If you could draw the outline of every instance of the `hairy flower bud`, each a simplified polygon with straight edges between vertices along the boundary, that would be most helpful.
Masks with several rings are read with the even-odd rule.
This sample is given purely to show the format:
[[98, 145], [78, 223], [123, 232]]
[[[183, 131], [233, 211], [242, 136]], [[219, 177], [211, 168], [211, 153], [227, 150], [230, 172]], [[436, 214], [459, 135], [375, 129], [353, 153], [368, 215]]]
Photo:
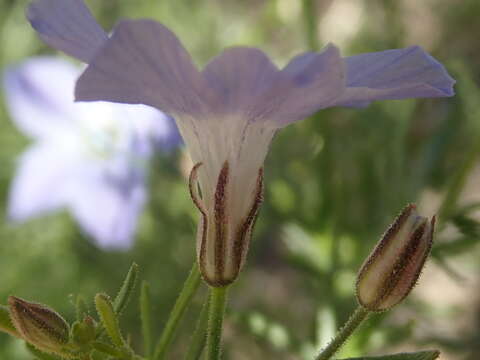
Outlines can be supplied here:
[[358, 301], [365, 308], [371, 311], [382, 311], [387, 310], [402, 301], [410, 292], [415, 285], [431, 249], [435, 220], [434, 216], [430, 221], [426, 218], [418, 215], [415, 204], [409, 204], [401, 213], [390, 226], [363, 265], [360, 270], [357, 280], [356, 288]]
[[87, 315], [82, 321], [76, 321], [72, 326], [72, 338], [75, 343], [81, 346], [87, 345], [92, 342], [95, 338], [96, 327], [95, 320], [91, 317]]
[[58, 353], [69, 342], [69, 326], [65, 320], [56, 312], [48, 307], [40, 304], [29, 302], [11, 295], [8, 299], [9, 307], [12, 321], [16, 329], [21, 335], [24, 340], [30, 343], [39, 349], [48, 352]]
[[260, 206], [263, 200], [263, 169], [260, 168], [256, 179], [247, 179], [252, 183], [251, 192], [239, 194], [235, 193], [236, 188], [234, 184], [239, 179], [232, 179], [231, 168], [226, 160], [220, 171], [212, 197], [207, 199], [201, 197], [198, 190], [197, 173], [201, 163], [196, 164], [190, 174], [190, 190], [191, 196], [201, 215], [197, 233], [197, 258], [200, 270], [205, 281], [211, 286], [217, 287], [226, 286], [235, 281], [245, 262], [254, 225]]

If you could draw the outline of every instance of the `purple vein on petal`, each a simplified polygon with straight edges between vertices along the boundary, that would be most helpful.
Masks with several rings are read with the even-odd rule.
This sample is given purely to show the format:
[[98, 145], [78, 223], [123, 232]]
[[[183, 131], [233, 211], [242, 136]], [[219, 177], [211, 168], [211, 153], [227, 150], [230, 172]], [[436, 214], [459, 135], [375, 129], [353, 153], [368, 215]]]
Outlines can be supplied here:
[[193, 64], [188, 53], [172, 32], [162, 25], [154, 21], [148, 20], [129, 20], [120, 22], [115, 28], [111, 38], [96, 55], [86, 70], [78, 80], [76, 90], [76, 101], [88, 101], [103, 100], [127, 103], [141, 103], [153, 106], [172, 114], [184, 113], [197, 114], [205, 110], [204, 105], [204, 99], [208, 90], [202, 77]]

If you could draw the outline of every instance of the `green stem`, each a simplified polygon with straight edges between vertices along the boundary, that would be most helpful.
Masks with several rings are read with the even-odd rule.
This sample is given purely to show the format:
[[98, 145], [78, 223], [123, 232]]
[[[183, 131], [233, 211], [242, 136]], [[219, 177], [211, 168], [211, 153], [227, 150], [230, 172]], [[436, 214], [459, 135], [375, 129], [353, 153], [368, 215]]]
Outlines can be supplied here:
[[318, 22], [317, 17], [316, 4], [315, 0], [303, 0], [303, 15], [307, 40], [307, 44], [310, 51], [318, 51], [319, 47], [318, 32]]
[[148, 283], [145, 280], [142, 284], [140, 300], [140, 314], [142, 327], [142, 331], [144, 343], [144, 351], [146, 359], [151, 359], [152, 346], [151, 325], [151, 305], [150, 288]]
[[480, 151], [480, 128], [477, 121], [480, 114], [480, 111], [476, 100], [480, 94], [480, 89], [472, 79], [473, 77], [468, 69], [463, 62], [453, 62], [451, 67], [458, 73], [458, 83], [462, 85], [459, 90], [462, 100], [461, 102], [465, 112], [469, 127], [467, 131], [472, 134], [471, 143], [469, 150], [455, 174], [448, 188], [448, 191], [439, 210], [439, 218], [442, 225], [446, 223], [452, 215], [455, 210], [457, 203], [470, 173], [474, 167], [478, 158]]
[[207, 337], [207, 353], [206, 360], [219, 360], [221, 355], [221, 338], [226, 305], [227, 293], [228, 287], [210, 287], [210, 296], [209, 313]]
[[203, 349], [205, 345], [207, 324], [208, 320], [209, 298], [207, 300], [203, 306], [197, 322], [195, 330], [190, 342], [185, 358], [185, 360], [198, 360], [202, 353]]
[[327, 360], [331, 358], [338, 350], [344, 343], [348, 338], [369, 314], [369, 311], [360, 306], [354, 311], [354, 312], [345, 324], [327, 346], [326, 348], [322, 350], [315, 360]]
[[463, 189], [467, 179], [476, 162], [480, 150], [478, 141], [475, 142], [470, 150], [467, 154], [460, 168], [454, 177], [449, 187], [448, 186], [448, 191], [443, 201], [439, 211], [439, 217], [443, 224], [445, 223], [451, 215], [457, 204], [458, 199]]
[[201, 276], [197, 264], [195, 262], [185, 283], [181, 291], [171, 312], [164, 329], [156, 346], [153, 359], [155, 360], [159, 360], [164, 358], [169, 345], [172, 342], [175, 331], [178, 326], [181, 319], [197, 290], [200, 284]]

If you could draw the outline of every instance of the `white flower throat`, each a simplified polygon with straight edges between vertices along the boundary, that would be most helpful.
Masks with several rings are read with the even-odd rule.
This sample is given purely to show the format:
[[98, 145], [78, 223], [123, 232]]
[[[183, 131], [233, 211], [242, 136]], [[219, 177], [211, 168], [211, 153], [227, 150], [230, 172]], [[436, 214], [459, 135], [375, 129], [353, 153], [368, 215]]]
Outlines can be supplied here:
[[263, 199], [263, 164], [270, 143], [276, 129], [266, 126], [264, 122], [253, 123], [240, 116], [228, 116], [221, 120], [215, 119], [193, 119], [185, 117], [177, 118], [180, 130], [190, 151], [192, 159], [195, 164], [190, 177], [190, 189], [193, 200], [201, 214], [197, 235], [197, 256], [205, 281], [214, 286], [224, 286], [235, 280], [244, 264], [255, 220]]

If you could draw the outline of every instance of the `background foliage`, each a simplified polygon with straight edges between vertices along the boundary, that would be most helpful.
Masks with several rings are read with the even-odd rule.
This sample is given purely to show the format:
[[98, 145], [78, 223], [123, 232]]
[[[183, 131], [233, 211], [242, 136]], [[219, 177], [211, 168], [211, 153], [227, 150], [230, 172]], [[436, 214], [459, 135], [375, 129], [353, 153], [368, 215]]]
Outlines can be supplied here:
[[[418, 202], [425, 215], [440, 214], [440, 223], [432, 260], [409, 301], [389, 313], [373, 317], [356, 337], [352, 338], [341, 355], [381, 354], [389, 350], [411, 350], [437, 347], [443, 351], [442, 359], [476, 359], [480, 349], [479, 223], [478, 153], [480, 149], [480, 115], [477, 104], [480, 100], [480, 48], [478, 44], [480, 4], [477, 0], [400, 1], [374, 0], [301, 1], [287, 0], [134, 0], [88, 0], [89, 7], [107, 30], [120, 18], [153, 17], [170, 27], [179, 36], [200, 67], [225, 47], [235, 45], [259, 46], [281, 66], [299, 52], [318, 49], [330, 41], [340, 46], [344, 55], [375, 51], [419, 44], [444, 63], [457, 81], [457, 96], [451, 99], [375, 103], [365, 110], [329, 109], [278, 133], [266, 163], [266, 201], [260, 216], [246, 269], [232, 291], [226, 331], [226, 359], [310, 359], [313, 352], [326, 342], [355, 305], [353, 287], [356, 269], [394, 216], [408, 202]], [[28, 142], [12, 125], [4, 104], [0, 104], [0, 302], [11, 294], [46, 303], [72, 320], [75, 312], [70, 298], [80, 292], [90, 299], [103, 289], [113, 295], [133, 260], [142, 267], [141, 277], [151, 282], [157, 334], [163, 324], [193, 260], [196, 213], [187, 194], [185, 175], [188, 164], [182, 149], [169, 154], [158, 154], [151, 167], [149, 204], [142, 216], [135, 245], [129, 252], [108, 252], [98, 248], [82, 234], [67, 213], [49, 215], [16, 227], [7, 221], [5, 211], [9, 187], [17, 158]], [[39, 41], [23, 16], [27, 0], [0, 0], [0, 64], [2, 68], [37, 54], [53, 53]], [[181, 353], [205, 294], [203, 289], [182, 327], [171, 356]], [[22, 343], [0, 335], [0, 358], [29, 359]], [[132, 304], [122, 323], [137, 341], [140, 325], [135, 315], [138, 302]]]

